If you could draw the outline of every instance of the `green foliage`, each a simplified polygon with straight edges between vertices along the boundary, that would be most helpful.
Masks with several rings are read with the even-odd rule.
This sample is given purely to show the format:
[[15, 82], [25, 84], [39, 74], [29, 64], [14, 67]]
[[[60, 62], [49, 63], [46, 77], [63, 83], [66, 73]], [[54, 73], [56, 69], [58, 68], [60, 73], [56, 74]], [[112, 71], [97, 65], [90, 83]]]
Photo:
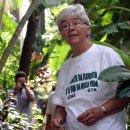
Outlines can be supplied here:
[[55, 71], [56, 71], [57, 74], [60, 68], [63, 63], [68, 57], [69, 52], [71, 51], [70, 46], [68, 46], [65, 42], [61, 42], [61, 43], [55, 45], [55, 46], [52, 53], [51, 54], [49, 60], [50, 67], [52, 72]]
[[32, 59], [30, 69], [30, 79], [35, 79], [35, 75], [37, 69], [38, 71], [39, 65], [39, 60], [35, 59]]
[[110, 67], [102, 71], [99, 76], [99, 79], [103, 80], [107, 82], [110, 82], [123, 81], [130, 79], [130, 70], [129, 70], [122, 66], [113, 66], [111, 67]]
[[[58, 72], [60, 68], [63, 63], [68, 57], [69, 56], [70, 56], [71, 51], [70, 46], [63, 41], [60, 34], [59, 33], [56, 22], [56, 17], [60, 10], [66, 7], [67, 6], [69, 5], [65, 4], [62, 6], [60, 6], [56, 8], [51, 8], [46, 10], [46, 12], [48, 15], [46, 18], [46, 32], [43, 36], [43, 40], [45, 40], [45, 46], [43, 48], [43, 61], [47, 61], [48, 61], [50, 69], [52, 73], [55, 72], [56, 72], [55, 75], [53, 75], [54, 80], [56, 80]], [[46, 57], [46, 60], [45, 59]]]
[[43, 4], [46, 8], [58, 5], [58, 3], [59, 3], [63, 0], [53, 0], [53, 3], [52, 0], [43, 0]]
[[129, 42], [130, 42], [130, 36], [129, 38], [130, 32], [130, 28], [128, 22], [130, 18], [130, 5], [127, 0], [122, 1], [116, 0], [95, 0], [89, 0], [83, 3], [83, 4], [85, 7], [91, 21], [92, 25], [92, 36], [93, 40], [98, 41], [100, 41], [105, 35], [105, 37], [102, 42], [106, 42], [113, 45], [118, 48], [120, 48], [129, 54], [130, 54], [129, 48], [127, 47]]
[[[129, 20], [130, 16], [130, 5], [128, 0], [122, 0], [124, 1], [116, 0], [82, 0], [82, 4], [84, 5], [89, 16], [92, 24], [92, 33], [95, 43], [100, 44], [111, 47], [119, 53], [126, 65], [130, 65], [130, 57], [126, 54], [130, 54], [129, 46], [130, 40], [130, 29], [129, 25], [127, 21]], [[43, 36], [37, 35], [36, 43], [34, 46], [35, 53], [38, 55], [40, 52], [42, 55], [42, 61], [38, 59], [32, 60], [30, 73], [34, 82], [32, 83], [35, 87], [37, 93], [39, 93], [38, 98], [42, 99], [48, 95], [52, 86], [52, 81], [55, 79], [56, 81], [57, 74], [60, 68], [63, 63], [70, 55], [71, 51], [69, 46], [64, 42], [59, 34], [57, 27], [56, 21], [56, 17], [60, 10], [68, 6], [65, 2], [69, 2], [72, 0], [66, 0], [64, 1], [60, 0], [65, 3], [57, 7], [50, 8], [48, 12], [44, 14], [49, 15], [46, 19], [46, 32]], [[6, 90], [12, 88], [14, 83], [13, 81], [15, 73], [16, 73], [19, 65], [20, 53], [19, 45], [16, 45], [9, 58], [4, 68], [0, 78], [0, 86]], [[0, 58], [3, 52], [3, 50], [8, 46], [7, 42], [8, 43], [13, 34], [15, 30], [17, 25], [15, 17], [10, 14], [4, 14], [3, 25], [2, 30], [0, 34]], [[36, 81], [37, 79], [35, 74], [38, 68], [49, 63], [49, 67], [51, 71], [50, 75], [41, 78], [40, 81]], [[49, 7], [58, 3], [59, 1], [54, 1], [54, 3], [51, 1], [43, 0], [46, 5], [44, 7]], [[18, 123], [11, 126], [9, 122], [2, 122], [4, 126], [4, 123], [12, 128], [13, 126], [18, 127]], [[36, 116], [34, 120], [37, 121], [42, 119], [36, 112]], [[10, 117], [8, 121], [15, 119], [10, 113]], [[1, 99], [4, 99], [6, 95], [2, 95]], [[13, 1], [12, 5], [16, 2], [21, 0], [17, 0], [17, 1]], [[125, 89], [122, 95], [126, 95]], [[53, 75], [54, 79], [49, 79]], [[127, 93], [130, 89], [126, 89]], [[54, 75], [51, 73], [56, 72]], [[22, 120], [19, 117], [18, 120]], [[123, 50], [116, 49], [120, 48]], [[49, 3], [50, 1], [50, 5], [47, 5]], [[24, 117], [21, 118], [25, 119]], [[126, 94], [129, 95], [129, 93]], [[15, 4], [18, 5], [20, 4]]]
[[108, 68], [104, 70], [100, 73], [98, 78], [101, 80], [103, 80], [107, 82], [124, 82], [120, 85], [121, 86], [117, 88], [116, 96], [120, 98], [130, 97], [130, 70], [129, 70], [123, 66], [111, 66], [113, 67], [108, 67]]
[[[112, 23], [113, 11], [108, 11], [108, 13], [107, 11], [103, 17], [102, 16], [101, 23], [99, 23], [103, 26], [104, 26], [108, 25]], [[109, 18], [109, 19], [108, 20], [108, 18]]]
[[32, 108], [33, 120], [31, 124], [33, 128], [33, 130], [34, 130], [35, 127], [35, 130], [37, 130], [41, 125], [42, 127], [43, 118], [44, 120], [42, 113], [41, 109], [40, 109], [36, 106], [35, 106]]
[[[19, 113], [19, 112], [15, 107], [15, 106], [13, 102], [14, 100], [18, 100], [12, 95], [11, 95], [7, 97], [6, 96], [6, 100], [1, 100], [3, 96], [4, 95], [0, 94], [0, 130], [18, 130], [18, 129], [22, 130], [26, 129], [27, 130], [30, 128], [34, 129], [32, 130], [37, 130], [39, 127], [40, 126], [42, 125], [43, 117], [41, 114], [41, 112], [36, 106], [32, 106], [33, 113], [33, 117], [32, 120], [28, 117], [27, 116], [27, 115], [23, 113]], [[5, 96], [7, 95], [5, 91], [1, 88], [1, 91], [3, 91]]]
[[11, 0], [9, 1], [10, 3], [10, 7], [12, 11], [15, 10], [17, 10], [19, 7], [20, 9], [20, 7], [22, 4], [23, 0]]
[[13, 15], [9, 13], [5, 13], [3, 17], [3, 25], [2, 29], [7, 32], [10, 33], [11, 37], [12, 35], [15, 31], [17, 25], [16, 20], [16, 19]]
[[67, 3], [63, 3], [62, 5], [55, 7], [53, 7], [49, 9], [54, 16], [57, 17], [57, 15], [58, 15], [60, 11], [69, 6], [68, 5]]
[[129, 80], [124, 81], [118, 89], [117, 88], [116, 96], [120, 98], [125, 98], [129, 97], [130, 99], [130, 77]]
[[[7, 61], [5, 66], [4, 67], [4, 68], [0, 77], [0, 86], [2, 86], [5, 90], [13, 88], [14, 82], [13, 83], [14, 79], [14, 76], [17, 71], [19, 63], [18, 62], [19, 58], [20, 60], [20, 50], [19, 45], [16, 44], [16, 45], [13, 50], [9, 58], [8, 57], [8, 61]], [[11, 35], [7, 32], [1, 32], [0, 35], [1, 38], [0, 43], [0, 58], [2, 54], [5, 49], [6, 48], [11, 37]]]
[[100, 34], [104, 34], [107, 33], [105, 34], [119, 33], [121, 31], [126, 30], [130, 30], [129, 26], [128, 26], [127, 22], [124, 22], [120, 23], [112, 24], [107, 27], [98, 33]]
[[43, 3], [44, 7], [48, 8], [60, 5], [61, 3], [61, 5], [65, 3], [69, 3], [70, 4], [71, 3], [72, 4], [74, 0], [52, 0], [54, 1], [50, 0], [42, 0], [42, 5]]
[[10, 33], [9, 33], [5, 31], [2, 31], [1, 29], [0, 34], [0, 59], [2, 55], [2, 54], [8, 45], [8, 43], [11, 37]]
[[[18, 69], [20, 56], [21, 52], [20, 51], [19, 45], [16, 44], [13, 50], [12, 51], [12, 52], [7, 61], [5, 66], [4, 67], [0, 77], [0, 86], [2, 86], [5, 90], [10, 89], [12, 89], [14, 85], [14, 76]], [[4, 50], [7, 46], [9, 44], [7, 44], [10, 39], [11, 36], [7, 33], [6, 32], [2, 32], [1, 35], [0, 34], [2, 40], [0, 42], [1, 42], [0, 47], [0, 58]]]
[[16, 1], [12, 0], [12, 4], [14, 1], [13, 8], [15, 4], [16, 8], [20, 8], [20, 7], [22, 4], [23, 0], [14, 0]]
[[[16, 45], [12, 51], [12, 55], [11, 53], [10, 56], [7, 61], [5, 66], [4, 67], [0, 77], [0, 86], [4, 88], [4, 90], [5, 90], [13, 88], [14, 82], [13, 83], [14, 79], [14, 76], [17, 71], [18, 67], [18, 62], [20, 55], [20, 50], [19, 45]], [[2, 30], [0, 32], [0, 59], [4, 51], [8, 45], [9, 41], [11, 38], [15, 30], [17, 25], [16, 18], [10, 13], [4, 13], [3, 17]]]
[[43, 44], [46, 42], [42, 39], [42, 35], [39, 33], [36, 34], [36, 39], [34, 44], [33, 47], [33, 51], [37, 54], [38, 54], [42, 53], [42, 49], [45, 45]]
[[12, 89], [14, 86], [14, 75], [15, 75], [17, 71], [19, 66], [19, 62], [20, 56], [19, 46], [16, 45], [13, 52], [12, 53], [8, 59], [9, 60], [5, 63], [7, 64], [5, 65], [0, 77], [0, 87], [1, 85], [4, 89], [5, 90]]
[[0, 32], [0, 58], [2, 55], [3, 51], [6, 47], [7, 45], [5, 39], [2, 35], [3, 34], [1, 30]]

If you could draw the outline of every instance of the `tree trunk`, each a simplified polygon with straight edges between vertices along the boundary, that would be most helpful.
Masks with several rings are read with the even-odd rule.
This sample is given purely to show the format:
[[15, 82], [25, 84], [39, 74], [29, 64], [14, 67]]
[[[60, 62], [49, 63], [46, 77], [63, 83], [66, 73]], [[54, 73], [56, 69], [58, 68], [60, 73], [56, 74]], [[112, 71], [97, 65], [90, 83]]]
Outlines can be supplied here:
[[2, 6], [1, 4], [2, 8], [1, 6], [0, 17], [0, 29], [1, 31], [3, 17], [4, 12], [6, 4], [6, 0], [2, 0]]
[[21, 31], [22, 31], [23, 28], [26, 22], [37, 7], [41, 2], [43, 0], [34, 0], [28, 9], [26, 13], [20, 22], [15, 32], [10, 41], [8, 46], [5, 50], [0, 61], [0, 75], [1, 73], [1, 72], [10, 54], [16, 42], [17, 41]]
[[21, 56], [19, 70], [21, 70], [27, 73], [28, 76], [29, 73], [30, 65], [32, 54], [32, 50], [33, 52], [32, 48], [35, 41], [36, 34], [39, 18], [39, 16], [35, 16], [35, 12], [34, 12], [29, 19], [28, 23], [26, 36], [24, 42], [22, 50], [22, 54]]

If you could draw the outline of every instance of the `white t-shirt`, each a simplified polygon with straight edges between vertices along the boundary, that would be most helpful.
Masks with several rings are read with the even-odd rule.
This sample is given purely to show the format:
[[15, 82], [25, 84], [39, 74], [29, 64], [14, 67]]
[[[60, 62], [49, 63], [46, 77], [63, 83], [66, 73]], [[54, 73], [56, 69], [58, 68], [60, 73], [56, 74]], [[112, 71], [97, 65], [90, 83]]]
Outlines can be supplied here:
[[91, 48], [82, 54], [74, 58], [69, 58], [62, 66], [59, 73], [58, 79], [58, 83], [55, 91], [54, 100], [56, 105], [59, 105], [64, 106], [67, 112], [67, 116], [66, 127], [67, 130], [125, 130], [125, 115], [123, 111], [112, 115], [107, 117], [100, 120], [95, 124], [91, 126], [86, 126], [81, 123], [78, 122], [76, 118], [82, 113], [88, 109], [95, 107], [101, 106], [104, 103], [110, 99], [115, 95], [117, 87], [118, 82], [105, 82], [97, 79], [100, 73], [100, 72], [108, 67], [116, 65], [124, 65], [124, 64], [119, 55], [112, 49], [111, 48], [99, 45], [93, 44]]

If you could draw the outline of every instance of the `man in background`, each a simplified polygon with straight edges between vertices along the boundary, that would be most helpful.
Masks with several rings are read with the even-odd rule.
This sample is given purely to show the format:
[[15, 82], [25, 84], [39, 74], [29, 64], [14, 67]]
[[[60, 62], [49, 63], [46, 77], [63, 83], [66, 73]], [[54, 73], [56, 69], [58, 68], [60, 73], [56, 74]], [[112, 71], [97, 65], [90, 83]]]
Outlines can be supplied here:
[[32, 101], [34, 101], [34, 93], [28, 88], [27, 83], [27, 76], [25, 72], [21, 71], [19, 71], [15, 76], [15, 81], [14, 96], [15, 94], [17, 99], [14, 103], [14, 106], [15, 104], [17, 110], [19, 110], [19, 112], [24, 113], [27, 115], [28, 115], [29, 118], [32, 118], [32, 113], [30, 105], [31, 100]]

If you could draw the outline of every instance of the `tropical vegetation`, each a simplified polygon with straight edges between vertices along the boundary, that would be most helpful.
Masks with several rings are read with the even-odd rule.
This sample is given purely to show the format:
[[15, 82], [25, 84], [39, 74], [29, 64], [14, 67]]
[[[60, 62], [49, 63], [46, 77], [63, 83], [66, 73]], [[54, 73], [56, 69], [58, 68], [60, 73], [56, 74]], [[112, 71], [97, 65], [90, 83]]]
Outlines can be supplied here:
[[[36, 110], [34, 116], [39, 115], [39, 116], [34, 118], [39, 121], [38, 124], [42, 122], [43, 118], [39, 117], [45, 114], [45, 103], [50, 92], [52, 87], [56, 85], [57, 75], [60, 68], [62, 64], [72, 53], [70, 47], [64, 42], [59, 34], [56, 24], [56, 17], [60, 10], [71, 4], [80, 3], [84, 6], [90, 18], [92, 26], [92, 34], [91, 36], [94, 43], [112, 47], [116, 51], [120, 54], [128, 69], [130, 65], [130, 36], [130, 5], [128, 0], [89, 0], [38, 0], [30, 0], [30, 5], [27, 11], [23, 17], [20, 20], [17, 15], [22, 5], [23, 0], [0, 0], [0, 51], [0, 88], [1, 92], [0, 99], [1, 104], [0, 113], [11, 113], [3, 120], [3, 116], [4, 115], [0, 114], [0, 127], [8, 124], [12, 127], [11, 123], [15, 125], [16, 122], [11, 121], [17, 119], [18, 117], [20, 125], [15, 127], [20, 127], [25, 124], [20, 121], [22, 118], [24, 122], [29, 122], [24, 118], [20, 117], [24, 115], [15, 114], [18, 116], [12, 117], [7, 117], [10, 116], [14, 116], [14, 110], [12, 106], [6, 107], [6, 101], [7, 95], [9, 90], [13, 89], [14, 83], [14, 77], [15, 73], [19, 70], [24, 70], [28, 75], [29, 79], [28, 83], [31, 88], [35, 92], [36, 96], [36, 101], [37, 107], [43, 110], [42, 112]], [[20, 34], [27, 21], [28, 21], [26, 34], [23, 40]], [[35, 129], [40, 126], [36, 125]], [[35, 107], [35, 103], [31, 105]], [[41, 29], [43, 30], [39, 30], [39, 25]], [[29, 125], [25, 127], [30, 127], [30, 123]], [[39, 23], [42, 23], [41, 27]]]

